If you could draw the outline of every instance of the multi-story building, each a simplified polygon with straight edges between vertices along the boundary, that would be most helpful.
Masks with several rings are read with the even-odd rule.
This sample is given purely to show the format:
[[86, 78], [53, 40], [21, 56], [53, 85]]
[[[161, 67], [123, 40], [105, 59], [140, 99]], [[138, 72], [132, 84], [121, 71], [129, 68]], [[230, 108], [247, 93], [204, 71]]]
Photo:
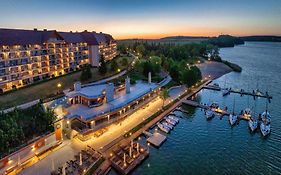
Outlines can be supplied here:
[[117, 47], [116, 42], [111, 35], [102, 33], [90, 32], [86, 31], [82, 32], [58, 32], [54, 30], [36, 30], [0, 29], [0, 93], [10, 90], [14, 88], [21, 87], [43, 79], [59, 76], [81, 68], [86, 64], [90, 64], [97, 67], [99, 64], [100, 56], [103, 55], [106, 60], [112, 60], [117, 54]]

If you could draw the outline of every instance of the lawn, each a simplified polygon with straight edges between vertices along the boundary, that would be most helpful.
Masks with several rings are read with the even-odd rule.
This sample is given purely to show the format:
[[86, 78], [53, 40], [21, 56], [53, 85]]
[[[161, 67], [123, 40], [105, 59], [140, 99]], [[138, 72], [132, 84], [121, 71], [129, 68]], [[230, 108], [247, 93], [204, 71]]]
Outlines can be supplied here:
[[[40, 99], [45, 99], [56, 95], [59, 90], [61, 91], [65, 89], [72, 88], [75, 81], [79, 81], [80, 77], [81, 71], [78, 72], [76, 72], [63, 76], [43, 82], [19, 89], [15, 91], [6, 93], [2, 95], [0, 95], [0, 109], [4, 109], [18, 105], [35, 100]], [[108, 72], [104, 75], [100, 75], [97, 68], [93, 68], [91, 69], [92, 75], [92, 77], [88, 82], [96, 81], [110, 76], [115, 74], [119, 72], [110, 72], [108, 67]], [[122, 66], [124, 65], [119, 64], [120, 70], [123, 70], [127, 68], [127, 66]], [[118, 57], [116, 61], [119, 62], [119, 60], [123, 59], [125, 57]], [[129, 63], [133, 60], [132, 59], [131, 57], [127, 57], [129, 60], [130, 58]], [[58, 83], [60, 82], [61, 86], [60, 88], [57, 87]]]

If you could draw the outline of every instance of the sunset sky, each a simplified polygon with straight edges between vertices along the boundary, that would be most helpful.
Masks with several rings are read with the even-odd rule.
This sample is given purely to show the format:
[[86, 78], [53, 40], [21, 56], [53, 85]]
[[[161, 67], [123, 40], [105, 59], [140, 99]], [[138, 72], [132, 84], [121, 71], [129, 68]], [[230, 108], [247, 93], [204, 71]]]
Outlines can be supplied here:
[[10, 28], [31, 29], [35, 28], [42, 29], [55, 29], [59, 31], [81, 31], [85, 30], [109, 33], [113, 35], [116, 39], [133, 38], [157, 38], [174, 35], [205, 36], [215, 36], [221, 34], [229, 34], [238, 36], [249, 35], [281, 35], [281, 0], [177, 0], [81, 0], [77, 1], [67, 0], [0, 0], [0, 28]]

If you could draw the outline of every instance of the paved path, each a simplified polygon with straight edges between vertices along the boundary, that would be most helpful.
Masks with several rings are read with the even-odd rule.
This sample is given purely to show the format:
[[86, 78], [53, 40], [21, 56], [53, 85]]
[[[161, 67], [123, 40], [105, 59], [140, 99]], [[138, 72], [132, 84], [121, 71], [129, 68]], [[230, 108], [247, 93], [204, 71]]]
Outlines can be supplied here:
[[[51, 160], [54, 159], [56, 163], [56, 167], [60, 166], [68, 160], [73, 159], [73, 156], [82, 149], [89, 145], [95, 149], [100, 150], [104, 148], [105, 146], [109, 144], [114, 140], [119, 143], [121, 137], [128, 131], [156, 112], [156, 111], [162, 107], [162, 100], [159, 98], [157, 98], [145, 105], [145, 107], [139, 109], [131, 115], [121, 122], [113, 124], [108, 127], [108, 131], [104, 133], [104, 134], [97, 138], [93, 138], [86, 142], [82, 142], [77, 139], [70, 140], [68, 145], [64, 146], [62, 149], [52, 153], [44, 159], [43, 159], [38, 162], [20, 173], [22, 175], [38, 175], [38, 172], [42, 171], [42, 175], [50, 173], [51, 169]], [[181, 91], [178, 91], [178, 93], [172, 93], [170, 98], [176, 98]]]

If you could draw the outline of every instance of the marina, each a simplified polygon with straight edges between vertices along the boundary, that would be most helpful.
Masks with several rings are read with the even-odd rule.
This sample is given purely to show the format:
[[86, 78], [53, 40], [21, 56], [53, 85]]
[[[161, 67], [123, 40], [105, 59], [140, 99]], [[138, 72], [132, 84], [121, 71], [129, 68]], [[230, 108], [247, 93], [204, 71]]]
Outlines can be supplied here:
[[240, 96], [247, 95], [252, 96], [255, 100], [258, 97], [262, 98], [266, 98], [270, 103], [270, 101], [273, 97], [268, 94], [268, 92], [263, 93], [259, 91], [253, 90], [252, 92], [248, 92], [243, 89], [236, 89], [228, 88], [224, 89], [226, 88], [221, 88], [220, 86], [216, 85], [208, 84], [210, 85], [207, 85], [202, 88], [207, 89], [218, 91], [222, 91], [227, 89], [228, 93], [224, 93], [223, 95], [225, 96], [230, 94], [231, 93], [236, 93], [242, 95]]

